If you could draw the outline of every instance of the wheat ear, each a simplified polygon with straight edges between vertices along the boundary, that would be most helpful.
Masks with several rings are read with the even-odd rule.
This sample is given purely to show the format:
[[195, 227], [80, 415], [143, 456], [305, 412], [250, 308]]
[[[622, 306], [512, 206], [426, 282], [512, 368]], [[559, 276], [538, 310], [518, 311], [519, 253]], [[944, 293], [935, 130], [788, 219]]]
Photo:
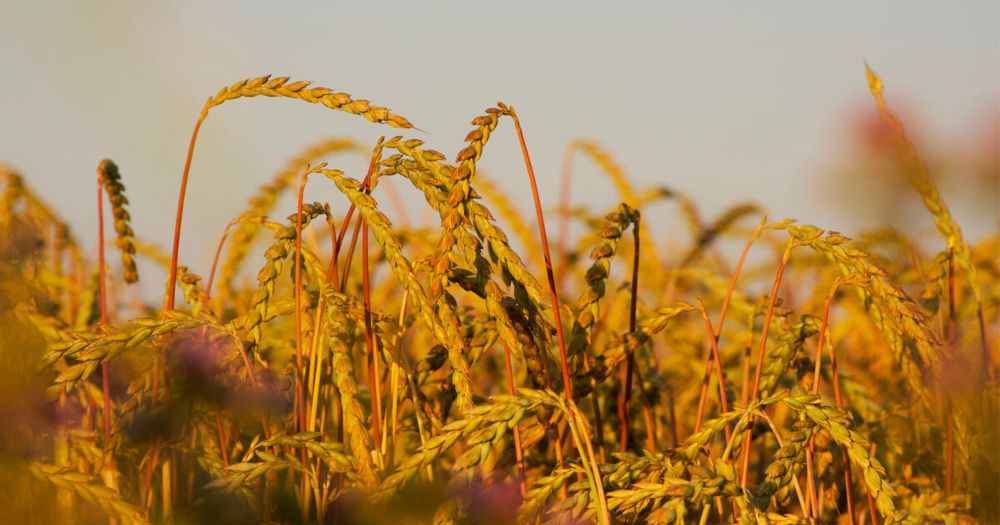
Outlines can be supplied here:
[[111, 206], [112, 214], [114, 218], [114, 226], [117, 236], [116, 245], [121, 252], [122, 263], [124, 270], [124, 278], [127, 283], [133, 283], [139, 280], [134, 258], [136, 250], [134, 233], [130, 225], [130, 216], [126, 208], [128, 200], [124, 193], [125, 188], [121, 181], [121, 176], [117, 165], [110, 160], [105, 159], [100, 162], [98, 169], [106, 193]]
[[391, 230], [391, 224], [386, 216], [378, 210], [376, 201], [372, 197], [361, 190], [361, 184], [356, 180], [344, 177], [340, 172], [327, 169], [323, 165], [313, 168], [332, 179], [338, 188], [356, 207], [361, 216], [382, 248], [386, 258], [396, 277], [408, 292], [424, 319], [440, 342], [445, 345], [448, 350], [449, 361], [452, 366], [454, 383], [459, 396], [459, 409], [463, 411], [472, 406], [472, 389], [468, 362], [465, 355], [465, 345], [458, 331], [457, 320], [453, 315], [448, 315], [449, 308], [439, 316], [421, 285], [416, 279], [411, 265], [402, 252], [402, 248], [398, 240]]
[[163, 310], [171, 310], [174, 306], [176, 271], [181, 227], [187, 182], [198, 133], [211, 108], [230, 100], [260, 96], [293, 98], [312, 103], [319, 103], [329, 108], [361, 116], [374, 123], [382, 123], [399, 128], [413, 128], [405, 118], [391, 113], [389, 109], [377, 106], [371, 106], [367, 100], [353, 100], [349, 94], [336, 92], [324, 87], [309, 87], [312, 82], [305, 81], [289, 82], [289, 77], [271, 78], [270, 74], [261, 77], [239, 81], [218, 91], [215, 96], [209, 98], [203, 107], [192, 134], [180, 186], [171, 259], [171, 266]]
[[963, 235], [960, 227], [942, 198], [933, 179], [930, 177], [926, 163], [917, 153], [915, 147], [906, 134], [902, 123], [896, 115], [889, 110], [883, 95], [883, 83], [876, 73], [866, 64], [866, 72], [870, 91], [874, 98], [882, 121], [892, 130], [899, 159], [914, 189], [920, 194], [925, 206], [932, 216], [934, 224], [943, 237], [959, 264], [967, 274], [977, 307], [984, 373], [988, 377], [992, 377], [993, 371], [992, 357], [987, 344], [982, 299], [976, 267], [973, 263], [969, 246]]
[[76, 494], [86, 501], [98, 507], [110, 516], [121, 520], [128, 525], [149, 525], [141, 510], [124, 500], [117, 491], [102, 484], [92, 476], [55, 465], [49, 465], [38, 463], [33, 463], [30, 468], [31, 473], [40, 479], [51, 482], [59, 488]]

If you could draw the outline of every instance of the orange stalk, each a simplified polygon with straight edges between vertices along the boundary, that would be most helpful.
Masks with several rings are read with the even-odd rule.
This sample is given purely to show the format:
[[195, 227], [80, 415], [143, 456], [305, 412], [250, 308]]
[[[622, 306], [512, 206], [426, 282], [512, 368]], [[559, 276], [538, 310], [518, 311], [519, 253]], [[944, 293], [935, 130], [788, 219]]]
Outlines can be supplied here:
[[[839, 373], [835, 350], [832, 344], [825, 342], [825, 338], [828, 327], [829, 318], [832, 301], [838, 288], [844, 282], [838, 279], [826, 298], [820, 332], [818, 336], [816, 357], [817, 367], [814, 376], [813, 394], [818, 394], [820, 385], [819, 366], [823, 345], [827, 344], [830, 348], [831, 367], [835, 401], [837, 407], [842, 409], [844, 405], [840, 387]], [[856, 525], [853, 492], [853, 481], [850, 461], [846, 447], [842, 447], [842, 457], [845, 467], [845, 490], [847, 509], [851, 525]], [[813, 452], [813, 440], [811, 440], [809, 453]]]
[[[710, 321], [706, 318], [711, 338], [711, 344], [715, 355], [714, 359], [718, 359], [718, 344], [734, 290], [746, 258], [752, 245], [759, 237], [767, 218], [763, 218], [757, 229], [745, 245], [730, 279], [720, 312], [718, 324], [715, 330], [712, 330]], [[695, 432], [699, 431], [702, 420], [709, 379], [714, 363], [712, 353], [706, 356], [706, 370], [699, 399], [695, 428]], [[744, 393], [748, 382], [744, 378]], [[743, 398], [744, 405], [748, 401], [745, 394]], [[724, 390], [720, 390], [722, 398], [725, 398]], [[702, 306], [703, 315], [707, 315], [703, 304]], [[729, 425], [727, 425], [727, 436], [729, 433]], [[727, 411], [727, 407], [722, 410]]]
[[692, 432], [697, 433], [700, 429], [707, 400], [707, 396], [711, 375], [714, 368], [714, 356], [710, 347], [707, 347], [705, 354], [705, 370], [701, 384], [699, 398], [696, 411], [696, 417], [695, 424]]
[[[346, 231], [356, 210], [356, 206], [352, 203], [349, 207], [342, 224], [339, 235], [335, 237], [336, 241], [327, 274], [327, 284], [331, 283], [337, 272], [338, 259], [342, 245], [346, 235]], [[351, 245], [349, 252], [347, 264], [344, 265], [344, 276], [339, 291], [342, 291], [346, 285], [346, 277], [349, 272], [351, 255], [359, 233], [359, 227], [361, 220], [359, 219], [355, 226], [354, 232], [352, 236]], [[361, 186], [363, 191], [370, 192], [370, 184], [378, 161], [373, 151], [373, 155], [365, 177], [362, 181]], [[384, 139], [384, 135], [377, 140], [375, 151], [378, 151]]]
[[[526, 495], [527, 488], [525, 467], [521, 440], [518, 425], [513, 425], [513, 434], [515, 449], [515, 455], [517, 462], [519, 477], [519, 490], [522, 496]], [[508, 394], [512, 396], [517, 394], [516, 393], [514, 384], [512, 362], [510, 350], [507, 345], [503, 345], [507, 380]]]
[[[98, 223], [99, 227], [98, 244], [99, 305], [100, 317], [98, 328], [98, 332], [102, 332], [108, 321], [107, 309], [105, 265], [104, 214], [103, 193], [103, 182], [100, 168], [98, 169], [97, 188], [98, 212]], [[101, 367], [102, 377], [103, 407], [103, 431], [105, 447], [110, 439], [111, 414], [108, 363], [102, 363]]]
[[[750, 391], [750, 396], [756, 398], [759, 394], [758, 390], [762, 369], [768, 334], [782, 278], [793, 244], [789, 243], [780, 262], [770, 296], [760, 341], [753, 385]], [[742, 488], [746, 488], [746, 484], [748, 472], [750, 451], [750, 442], [753, 423], [755, 418], [751, 415], [749, 424], [745, 433], [740, 478]]]
[[521, 125], [514, 108], [510, 106], [509, 113], [514, 121], [527, 172], [531, 187], [539, 230], [551, 298], [553, 302], [553, 310], [555, 326], [557, 333], [560, 355], [560, 362], [564, 385], [564, 392], [567, 400], [572, 401], [573, 397], [572, 390], [572, 382], [569, 370], [563, 326], [561, 320], [560, 306], [556, 286], [544, 219], [535, 177], [528, 150], [525, 142]]
[[[602, 463], [606, 461], [606, 453], [605, 434], [602, 414], [599, 401], [598, 393], [595, 387], [590, 394], [594, 415], [595, 436], [598, 448], [598, 452]], [[590, 369], [589, 355], [584, 352], [583, 359], [583, 363], [584, 369]]]
[[340, 242], [340, 238], [338, 237], [337, 230], [332, 214], [328, 219], [328, 223], [331, 236], [331, 259], [325, 279], [325, 284], [329, 285], [337, 279], [338, 273], [338, 264], [336, 256], [336, 250]]
[[295, 388], [296, 410], [296, 424], [299, 431], [303, 431], [305, 427], [305, 417], [306, 411], [302, 376], [304, 371], [303, 366], [302, 335], [302, 278], [301, 274], [302, 260], [301, 248], [302, 240], [302, 216], [304, 189], [310, 172], [308, 168], [301, 178], [297, 198], [296, 230], [294, 274], [295, 328], [295, 346], [296, 368]]
[[766, 222], [766, 217], [763, 217], [760, 224], [746, 244], [739, 258], [736, 266], [727, 287], [727, 292], [722, 305], [716, 331], [714, 335], [717, 342], [720, 337], [734, 290], [740, 274], [744, 265], [745, 260], [752, 245], [760, 236]]
[[213, 257], [213, 261], [206, 284], [206, 303], [209, 298], [210, 300], [217, 268], [223, 246], [228, 237], [231, 228], [236, 224], [240, 222], [243, 217], [242, 216], [233, 220], [226, 226], [217, 246], [215, 253]]
[[363, 219], [359, 216], [355, 222], [350, 243], [348, 247], [343, 266], [343, 271], [339, 288], [340, 292], [345, 292], [354, 254], [361, 229], [362, 229]]
[[[708, 382], [707, 380], [713, 367], [713, 363], [719, 363], [714, 367], [717, 372], [717, 377], [720, 399], [721, 412], [725, 413], [729, 411], [728, 400], [726, 394], [726, 387], [724, 375], [722, 369], [721, 357], [718, 349], [717, 338], [706, 309], [702, 301], [699, 298], [698, 303], [710, 337], [710, 355], [706, 367], [706, 380], [703, 384], [702, 394], [703, 396], [699, 403], [699, 411], [697, 415], [696, 422], [695, 432], [699, 431], [703, 413], [705, 388]], [[727, 443], [731, 435], [731, 429], [728, 422], [725, 429], [725, 434]]]
[[202, 112], [193, 130], [187, 154], [179, 192], [174, 233], [172, 244], [172, 251], [167, 289], [163, 307], [164, 311], [173, 310], [175, 302], [175, 293], [177, 274], [179, 244], [186, 191], [194, 149], [199, 131], [202, 124], [207, 116], [207, 110]]
[[216, 409], [216, 423], [219, 442], [224, 468], [228, 471], [229, 465], [228, 445], [223, 428], [223, 424], [221, 416], [221, 409]]

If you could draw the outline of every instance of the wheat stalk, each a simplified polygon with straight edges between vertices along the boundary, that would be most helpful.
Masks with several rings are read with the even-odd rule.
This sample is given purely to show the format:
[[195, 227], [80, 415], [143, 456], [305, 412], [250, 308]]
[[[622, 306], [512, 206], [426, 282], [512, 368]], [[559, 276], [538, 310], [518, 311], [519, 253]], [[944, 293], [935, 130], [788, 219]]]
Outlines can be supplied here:
[[199, 130], [202, 124], [207, 117], [210, 109], [230, 100], [260, 96], [292, 98], [311, 103], [318, 103], [329, 108], [361, 116], [374, 123], [382, 123], [399, 128], [412, 128], [411, 124], [403, 117], [393, 114], [387, 108], [370, 105], [367, 100], [351, 98], [349, 94], [336, 92], [324, 87], [310, 87], [311, 82], [305, 81], [289, 82], [289, 77], [272, 78], [268, 75], [256, 78], [238, 81], [230, 86], [222, 88], [205, 102], [192, 134], [179, 193], [171, 260], [171, 266], [164, 303], [164, 310], [173, 309], [180, 234], [188, 175]]

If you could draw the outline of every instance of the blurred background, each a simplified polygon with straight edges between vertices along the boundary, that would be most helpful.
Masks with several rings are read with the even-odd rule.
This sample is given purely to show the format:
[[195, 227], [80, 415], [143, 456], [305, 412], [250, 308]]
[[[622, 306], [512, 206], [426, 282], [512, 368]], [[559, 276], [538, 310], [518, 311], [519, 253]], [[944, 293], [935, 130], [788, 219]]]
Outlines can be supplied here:
[[[23, 173], [28, 183], [65, 215], [89, 247], [96, 240], [95, 169], [100, 158], [113, 158], [121, 168], [138, 236], [166, 247], [170, 241], [178, 186], [191, 129], [206, 98], [236, 80], [268, 73], [308, 80], [392, 108], [426, 132], [407, 132], [453, 158], [476, 115], [499, 100], [515, 106], [522, 118], [546, 206], [557, 206], [560, 163], [569, 140], [591, 138], [615, 155], [638, 186], [662, 185], [689, 195], [708, 219], [738, 202], [758, 202], [773, 220], [787, 217], [852, 234], [884, 222], [917, 235], [933, 229], [917, 197], [888, 162], [864, 75], [865, 60], [883, 77], [889, 104], [900, 114], [967, 235], [974, 240], [997, 231], [1000, 116], [1000, 3], [993, 1], [953, 3], [905, 2], [769, 3], [769, 9], [739, 4], [720, 6], [673, 2], [371, 2], [286, 4], [270, 2], [68, 2], [5, 3], [0, 9], [0, 68], [6, 80], [0, 98], [0, 161]], [[397, 130], [293, 100], [257, 99], [231, 102], [213, 110], [203, 129], [193, 162], [180, 259], [206, 275], [216, 240], [251, 195], [299, 149], [325, 136], [349, 136], [368, 144]], [[480, 167], [512, 195], [527, 197], [528, 187], [511, 123], [502, 120]], [[572, 197], [575, 204], [610, 207], [616, 204], [612, 185], [585, 161], [578, 160]], [[659, 240], [685, 230], [672, 203], [645, 217]], [[365, 159], [339, 157], [336, 164], [357, 178], [364, 176]], [[332, 200], [332, 184], [314, 183], [307, 198]], [[405, 192], [414, 221], [423, 215], [416, 193]], [[282, 217], [293, 211], [290, 201], [279, 209]]]

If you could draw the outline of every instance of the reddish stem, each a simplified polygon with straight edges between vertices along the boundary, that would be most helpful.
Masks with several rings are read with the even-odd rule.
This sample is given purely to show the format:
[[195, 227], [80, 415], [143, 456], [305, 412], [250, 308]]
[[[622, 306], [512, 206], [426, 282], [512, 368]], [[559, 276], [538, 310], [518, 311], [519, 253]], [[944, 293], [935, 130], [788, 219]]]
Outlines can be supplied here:
[[[333, 282], [337, 272], [338, 259], [341, 247], [346, 235], [346, 232], [357, 206], [352, 203], [349, 207], [341, 227], [339, 236], [335, 236], [336, 241], [327, 274], [327, 284]], [[361, 187], [362, 190], [368, 192], [369, 188], [378, 160], [373, 156], [365, 177], [362, 182]], [[349, 272], [350, 264], [348, 259], [348, 263], [344, 267], [344, 278], [338, 291], [342, 291], [346, 285], [346, 276]], [[358, 224], [356, 226], [352, 237], [351, 246], [355, 245], [359, 230]], [[379, 138], [375, 149], [383, 142], [384, 136]], [[349, 251], [353, 254], [353, 248]]]
[[[747, 242], [741, 254], [727, 287], [727, 291], [723, 301], [716, 330], [712, 331], [710, 322], [707, 318], [713, 349], [718, 360], [718, 344], [734, 290], [750, 248], [759, 236], [759, 229]], [[699, 431], [702, 420], [710, 375], [714, 364], [712, 353], [706, 357], [706, 370], [701, 390], [695, 427], [695, 432]], [[744, 379], [744, 390], [749, 382]], [[744, 395], [743, 403], [747, 402], [746, 395]], [[727, 425], [727, 436], [729, 432], [729, 425]], [[722, 411], [728, 411], [724, 407]], [[722, 397], [726, 397], [723, 392]], [[702, 305], [704, 315], [704, 306]]]
[[[785, 254], [781, 259], [772, 289], [761, 335], [753, 385], [749, 393], [755, 400], [759, 394], [758, 390], [762, 369], [768, 334], [783, 274], [787, 263], [789, 251], [787, 249]], [[745, 489], [747, 479], [749, 463], [751, 434], [755, 417], [751, 414], [744, 439], [743, 456], [741, 468], [741, 487]]]
[[[828, 326], [832, 302], [839, 287], [844, 283], [839, 278], [832, 287], [825, 300], [824, 311], [819, 334], [817, 340], [816, 363], [812, 393], [818, 395], [821, 381], [820, 370], [822, 351]], [[856, 524], [853, 495], [853, 486], [851, 466], [846, 447], [841, 447], [845, 470], [844, 474], [847, 511], [852, 525]], [[843, 405], [839, 381], [839, 372], [837, 367], [836, 354], [832, 344], [830, 350], [832, 378], [836, 405], [842, 409]], [[815, 436], [810, 439], [809, 450], [810, 457], [813, 452]]]
[[238, 222], [238, 219], [229, 223], [224, 230], [223, 234], [218, 242], [210, 272], [206, 284], [206, 303], [211, 297], [212, 290], [218, 264], [223, 246], [228, 237], [229, 233], [231, 227]]
[[355, 222], [354, 227], [343, 266], [344, 270], [341, 276], [340, 289], [341, 292], [345, 292], [354, 254], [361, 229], [362, 229], [363, 219], [359, 216]]
[[223, 461], [224, 468], [228, 471], [229, 465], [229, 457], [227, 441], [225, 437], [221, 415], [221, 409], [216, 409], [216, 423], [219, 442], [220, 449]]
[[[714, 367], [717, 373], [717, 378], [719, 390], [721, 411], [724, 413], [729, 411], [728, 400], [726, 394], [726, 386], [722, 366], [721, 358], [718, 347], [717, 338], [706, 309], [702, 301], [698, 299], [699, 307], [709, 333], [710, 347], [711, 352], [710, 357], [706, 365], [706, 380], [710, 374], [713, 362], [719, 364]], [[696, 419], [696, 426], [695, 433], [699, 429], [703, 414], [702, 413], [704, 402], [700, 399], [699, 406], [699, 412]], [[731, 433], [730, 423], [726, 423], [725, 434], [727, 442], [730, 439]], [[706, 381], [703, 385], [702, 394], [705, 394]]]
[[302, 331], [301, 302], [302, 282], [301, 269], [302, 263], [301, 259], [302, 223], [303, 199], [305, 186], [308, 179], [309, 171], [306, 171], [301, 178], [297, 198], [295, 257], [294, 277], [295, 323], [295, 346], [296, 368], [295, 394], [296, 398], [296, 420], [299, 431], [305, 430], [305, 416], [306, 412], [302, 380], [303, 369], [302, 348]]
[[736, 267], [727, 286], [727, 292], [722, 305], [719, 318], [714, 336], [717, 342], [720, 337], [734, 290], [740, 274], [744, 265], [745, 260], [751, 247], [758, 237], [760, 233], [755, 233], [747, 242], [740, 256]]
[[[512, 429], [515, 447], [515, 453], [519, 474], [519, 489], [522, 496], [526, 494], [527, 489], [526, 480], [526, 474], [521, 440], [518, 425], [514, 425]], [[513, 376], [514, 375], [510, 350], [507, 345], [503, 345], [507, 380], [508, 394], [512, 396], [516, 394]]]
[[[107, 309], [105, 263], [103, 184], [102, 174], [99, 167], [97, 181], [98, 221], [99, 225], [98, 248], [99, 303], [100, 318], [98, 328], [99, 333], [103, 331], [108, 322]], [[103, 406], [103, 430], [105, 447], [108, 443], [110, 437], [111, 415], [110, 389], [109, 380], [108, 363], [101, 364], [102, 376]]]
[[555, 326], [557, 333], [560, 355], [560, 362], [564, 385], [564, 392], [567, 400], [572, 402], [573, 398], [571, 377], [570, 375], [560, 308], [545, 225], [534, 172], [524, 138], [520, 122], [512, 106], [509, 111], [515, 125], [531, 187], [539, 230], [550, 293], [553, 304], [553, 310]]
[[195, 126], [190, 140], [179, 192], [176, 216], [169, 276], [163, 310], [168, 311], [174, 309], [177, 272], [179, 243], [187, 184], [195, 146], [200, 128], [207, 115], [207, 111], [203, 111]]
[[337, 234], [336, 226], [332, 215], [327, 218], [331, 236], [331, 259], [324, 283], [328, 285], [331, 283], [336, 281], [338, 274], [338, 264], [336, 256], [336, 250], [339, 244], [340, 240]]

